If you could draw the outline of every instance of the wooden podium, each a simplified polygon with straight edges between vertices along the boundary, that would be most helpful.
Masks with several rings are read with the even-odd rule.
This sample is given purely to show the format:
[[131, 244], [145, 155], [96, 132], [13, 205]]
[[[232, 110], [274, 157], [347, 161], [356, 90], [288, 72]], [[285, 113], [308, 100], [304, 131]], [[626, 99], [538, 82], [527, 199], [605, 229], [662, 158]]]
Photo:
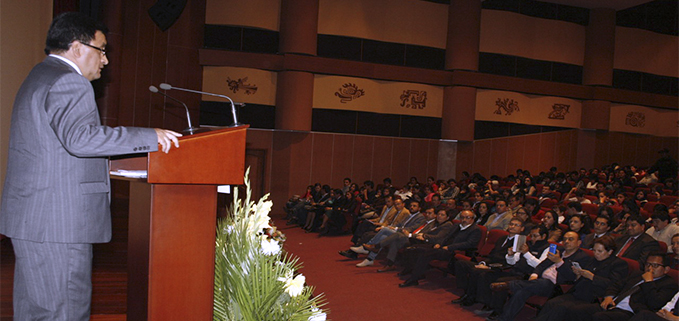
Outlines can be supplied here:
[[212, 320], [213, 310], [214, 255], [217, 203], [217, 185], [232, 185], [243, 184], [246, 134], [247, 126], [214, 130], [180, 138], [180, 147], [165, 154], [161, 152], [150, 153], [145, 157], [128, 158], [111, 161], [111, 170], [148, 170], [147, 179], [133, 179], [116, 176], [111, 178], [130, 181], [129, 227], [128, 240], [128, 263], [127, 321], [146, 320]]

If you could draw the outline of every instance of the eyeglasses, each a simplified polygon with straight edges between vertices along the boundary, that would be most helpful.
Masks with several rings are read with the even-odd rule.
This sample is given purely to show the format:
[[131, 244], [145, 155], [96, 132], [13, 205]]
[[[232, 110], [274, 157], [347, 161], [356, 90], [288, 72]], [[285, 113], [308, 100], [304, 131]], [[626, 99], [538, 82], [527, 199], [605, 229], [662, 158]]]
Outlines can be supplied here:
[[474, 219], [474, 216], [461, 216], [462, 219]]
[[100, 48], [89, 44], [83, 43], [82, 44], [96, 50], [100, 51], [101, 55], [104, 56], [106, 55], [106, 49], [104, 48]]
[[654, 263], [648, 262], [644, 265], [648, 266], [652, 266], [650, 267], [657, 268], [665, 266], [661, 263]]

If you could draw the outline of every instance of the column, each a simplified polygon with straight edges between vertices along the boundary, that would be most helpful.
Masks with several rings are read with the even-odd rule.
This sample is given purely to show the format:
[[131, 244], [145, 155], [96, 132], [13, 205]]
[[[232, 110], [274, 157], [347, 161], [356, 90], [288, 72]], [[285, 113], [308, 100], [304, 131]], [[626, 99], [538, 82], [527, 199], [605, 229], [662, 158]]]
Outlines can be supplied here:
[[[278, 73], [275, 121], [275, 129], [310, 131], [312, 120], [313, 88], [314, 75], [312, 73], [295, 71], [282, 71]], [[283, 54], [299, 54], [315, 56], [317, 51], [317, 36], [319, 0], [282, 0], [280, 13], [279, 52]]]
[[[596, 86], [604, 86], [608, 87], [612, 86], [615, 42], [615, 30], [616, 24], [615, 20], [616, 14], [615, 10], [606, 8], [598, 8], [590, 10], [590, 19], [589, 24], [586, 30], [586, 37], [584, 63], [583, 70], [583, 85]], [[594, 129], [608, 129], [610, 118], [610, 109], [611, 103], [607, 101], [584, 101], [581, 123], [581, 128]]]
[[[476, 0], [452, 0], [449, 7], [447, 40], [446, 47], [445, 66], [446, 70], [465, 70], [478, 71], [481, 13], [481, 2]], [[442, 123], [442, 139], [448, 139], [470, 141], [474, 140], [474, 131], [476, 88], [459, 86], [444, 88]]]

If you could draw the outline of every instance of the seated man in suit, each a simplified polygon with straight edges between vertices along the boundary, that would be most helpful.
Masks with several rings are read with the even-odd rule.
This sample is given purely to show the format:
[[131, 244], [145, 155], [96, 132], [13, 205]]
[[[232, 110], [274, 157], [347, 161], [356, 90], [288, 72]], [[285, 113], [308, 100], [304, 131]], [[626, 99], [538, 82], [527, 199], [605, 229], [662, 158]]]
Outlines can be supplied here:
[[593, 252], [594, 260], [591, 260], [589, 265], [583, 266], [581, 268], [573, 267], [574, 272], [578, 278], [573, 287], [565, 294], [561, 295], [549, 300], [540, 310], [536, 320], [543, 321], [560, 321], [565, 320], [566, 312], [575, 306], [585, 304], [597, 302], [597, 299], [604, 296], [606, 290], [610, 285], [619, 280], [627, 277], [628, 273], [628, 265], [624, 260], [613, 255], [616, 249], [613, 237], [609, 236], [604, 236], [594, 241]]
[[[513, 246], [515, 236], [520, 234], [524, 231], [523, 221], [517, 217], [513, 217], [510, 221], [507, 231], [509, 234], [501, 237], [496, 241], [492, 250], [486, 257], [477, 257], [475, 261], [457, 260], [455, 263], [455, 271], [457, 287], [464, 289], [465, 292], [463, 296], [452, 301], [452, 303], [460, 303], [464, 306], [470, 306], [475, 303], [476, 293], [479, 278], [481, 274], [491, 272], [490, 264], [503, 264], [507, 262], [505, 257], [509, 248]], [[479, 262], [477, 265], [475, 262]]]
[[662, 321], [666, 320], [673, 321], [679, 321], [679, 292], [677, 292], [671, 300], [667, 302], [663, 308], [656, 312], [648, 310], [641, 311], [640, 313], [634, 315], [629, 321]]
[[382, 207], [380, 215], [378, 217], [371, 219], [362, 220], [354, 231], [354, 235], [352, 237], [351, 242], [356, 244], [363, 234], [370, 231], [374, 231], [377, 227], [382, 226], [388, 225], [395, 217], [396, 212], [396, 208], [393, 202], [395, 197], [391, 195], [384, 197], [385, 205]]
[[373, 246], [389, 236], [404, 231], [411, 231], [422, 225], [426, 218], [420, 213], [420, 202], [413, 199], [410, 203], [409, 215], [402, 220], [397, 224], [378, 228], [378, 233], [367, 242], [361, 246], [351, 247], [350, 250], [359, 254], [368, 254], [368, 257], [356, 265], [358, 267], [364, 267], [373, 265], [378, 252]]
[[650, 253], [658, 251], [660, 248], [658, 242], [652, 237], [645, 233], [645, 221], [644, 217], [638, 214], [631, 214], [626, 221], [628, 234], [616, 239], [616, 245], [619, 250], [615, 255], [619, 257], [623, 257], [638, 261], [641, 269], [643, 269], [647, 257]]
[[587, 249], [592, 249], [594, 245], [594, 240], [600, 237], [602, 237], [608, 234], [611, 228], [611, 221], [610, 217], [603, 215], [599, 215], [594, 222], [592, 232], [588, 234], [583, 238], [583, 242], [581, 247]]
[[503, 313], [496, 319], [504, 321], [510, 321], [514, 319], [529, 298], [534, 295], [549, 297], [552, 295], [559, 285], [573, 283], [577, 277], [572, 268], [573, 262], [577, 262], [582, 266], [586, 266], [590, 263], [591, 258], [579, 248], [581, 242], [580, 237], [575, 231], [569, 231], [564, 235], [562, 248], [557, 250], [554, 254], [548, 252], [548, 259], [542, 262], [534, 271], [530, 276], [528, 280], [516, 280], [508, 282], [495, 283], [490, 286], [495, 290], [511, 290], [512, 296], [505, 307]]
[[461, 214], [462, 221], [453, 230], [451, 234], [444, 243], [433, 244], [433, 246], [411, 247], [406, 250], [404, 264], [406, 268], [399, 274], [403, 275], [411, 273], [411, 277], [398, 287], [405, 287], [418, 285], [420, 279], [424, 278], [424, 274], [428, 268], [429, 264], [432, 260], [449, 260], [453, 258], [456, 250], [471, 251], [476, 250], [481, 237], [481, 230], [475, 223], [475, 215], [470, 211], [463, 211]]
[[370, 245], [364, 245], [364, 247], [369, 248], [373, 253], [383, 248], [388, 248], [387, 259], [387, 264], [382, 268], [377, 270], [377, 272], [385, 272], [394, 270], [396, 258], [399, 250], [414, 244], [423, 244], [430, 243], [435, 244], [443, 242], [446, 237], [452, 232], [454, 226], [450, 220], [450, 210], [440, 209], [437, 214], [434, 208], [428, 208], [425, 212], [425, 216], [429, 221], [415, 229], [404, 229], [399, 233], [395, 233], [389, 236], [377, 244], [372, 249]]
[[547, 259], [550, 244], [547, 240], [549, 232], [545, 225], [538, 225], [533, 228], [530, 233], [530, 240], [519, 248], [517, 252], [514, 252], [512, 247], [508, 248], [505, 257], [506, 263], [512, 268], [501, 270], [496, 270], [478, 275], [476, 294], [476, 301], [485, 304], [482, 308], [474, 311], [475, 314], [480, 315], [491, 314], [492, 318], [496, 318], [502, 312], [502, 308], [507, 300], [508, 295], [507, 291], [492, 292], [490, 285], [495, 282], [504, 282], [515, 280], [527, 279], [537, 266], [543, 261]]
[[656, 311], [662, 308], [673, 296], [679, 288], [676, 281], [667, 275], [670, 269], [667, 262], [665, 253], [655, 252], [647, 257], [644, 273], [637, 271], [629, 277], [620, 279], [609, 287], [602, 302], [585, 305], [578, 305], [569, 310], [567, 318], [571, 320], [578, 320], [582, 321], [593, 320], [628, 320], [634, 315], [646, 310]]
[[[360, 223], [351, 240], [356, 245], [360, 245], [368, 241], [377, 234], [378, 229], [385, 226], [395, 225], [399, 223], [406, 213], [403, 212], [405, 205], [399, 197], [395, 196], [388, 196], [380, 217], [372, 220], [365, 220], [361, 223]], [[340, 255], [353, 259], [358, 259], [357, 253], [348, 249], [349, 250], [339, 251]]]

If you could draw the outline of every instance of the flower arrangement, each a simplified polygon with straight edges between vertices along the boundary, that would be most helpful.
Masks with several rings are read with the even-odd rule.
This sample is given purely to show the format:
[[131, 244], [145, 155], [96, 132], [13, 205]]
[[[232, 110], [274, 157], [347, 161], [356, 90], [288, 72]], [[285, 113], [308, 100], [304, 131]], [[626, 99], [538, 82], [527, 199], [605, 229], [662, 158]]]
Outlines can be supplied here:
[[216, 242], [214, 297], [214, 320], [254, 321], [267, 320], [281, 320], [322, 321], [326, 320], [326, 312], [320, 308], [325, 304], [322, 295], [313, 297], [314, 288], [305, 285], [305, 277], [297, 272], [301, 267], [301, 263], [291, 255], [284, 253], [281, 246], [285, 241], [285, 236], [273, 226], [269, 214], [273, 204], [268, 198], [268, 194], [264, 196], [256, 203], [251, 200], [251, 191], [247, 169], [245, 176], [246, 193], [244, 201], [238, 198], [238, 189], [234, 189], [234, 199], [226, 217], [218, 222]]

